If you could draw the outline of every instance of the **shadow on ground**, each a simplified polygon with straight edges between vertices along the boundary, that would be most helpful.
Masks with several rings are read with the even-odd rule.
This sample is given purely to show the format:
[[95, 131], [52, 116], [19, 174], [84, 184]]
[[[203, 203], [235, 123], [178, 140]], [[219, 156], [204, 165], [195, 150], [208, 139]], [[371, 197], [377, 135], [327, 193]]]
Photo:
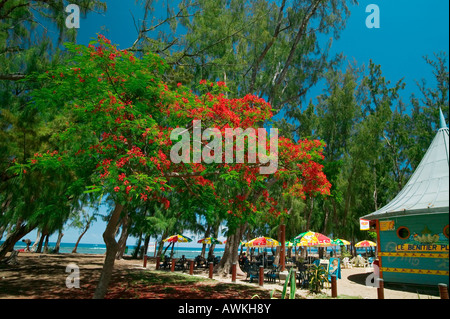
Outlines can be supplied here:
[[[396, 283], [384, 282], [384, 287], [391, 290], [402, 291], [414, 293], [430, 295], [435, 296], [439, 296], [439, 290], [437, 286], [420, 285], [406, 284]], [[374, 274], [371, 272], [369, 273], [355, 274], [347, 277], [349, 281], [351, 281], [357, 284], [364, 285], [366, 284], [366, 279], [369, 275]]]
[[[103, 263], [103, 256], [82, 256], [73, 254], [59, 255], [33, 255], [19, 256], [19, 262], [15, 265], [4, 265], [0, 267], [0, 298], [75, 299], [91, 299], [98, 283]], [[270, 299], [270, 292], [250, 286], [234, 284], [228, 284], [200, 277], [162, 271], [149, 271], [118, 264], [114, 268], [106, 299], [202, 299], [249, 299], [255, 296], [261, 299]], [[71, 288], [66, 286], [66, 281], [69, 273], [66, 268], [69, 263], [75, 263], [79, 268], [79, 288]]]

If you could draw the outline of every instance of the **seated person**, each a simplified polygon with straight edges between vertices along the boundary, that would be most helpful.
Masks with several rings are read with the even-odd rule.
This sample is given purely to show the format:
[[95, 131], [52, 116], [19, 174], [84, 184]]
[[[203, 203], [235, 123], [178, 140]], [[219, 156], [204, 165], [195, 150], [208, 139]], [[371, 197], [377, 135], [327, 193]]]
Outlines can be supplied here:
[[241, 266], [245, 264], [248, 259], [245, 253], [244, 253], [240, 256], [239, 261], [239, 263]]
[[200, 255], [199, 255], [194, 259], [196, 260], [194, 260], [197, 266], [195, 267], [201, 267], [206, 265], [206, 262], [205, 258]]
[[268, 260], [268, 264], [270, 267], [273, 263], [275, 259], [276, 258], [272, 255], [270, 255], [269, 257], [268, 255], [267, 262]]
[[210, 262], [214, 262], [215, 256], [216, 255], [210, 254], [208, 257], [208, 264]]

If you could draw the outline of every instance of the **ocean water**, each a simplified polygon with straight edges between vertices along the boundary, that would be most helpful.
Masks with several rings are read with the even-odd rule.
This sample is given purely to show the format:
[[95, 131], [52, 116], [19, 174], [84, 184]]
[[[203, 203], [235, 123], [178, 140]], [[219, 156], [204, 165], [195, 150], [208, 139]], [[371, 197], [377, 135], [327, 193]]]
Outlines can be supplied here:
[[[185, 255], [185, 258], [194, 258], [201, 254], [202, 247], [184, 247], [180, 244], [175, 246], [173, 250], [175, 258], [179, 258]], [[106, 254], [106, 244], [93, 244], [79, 243], [77, 249], [77, 253], [84, 254]], [[76, 243], [61, 243], [59, 253], [71, 253]], [[218, 247], [216, 246], [214, 250], [214, 256], [222, 256], [224, 251], [224, 247]], [[26, 244], [24, 242], [18, 241], [14, 247], [15, 250], [24, 249], [26, 248]], [[151, 257], [154, 256], [155, 249], [155, 245], [149, 245], [147, 255]], [[125, 255], [131, 255], [133, 252], [136, 246], [132, 245], [128, 245], [126, 251]], [[50, 249], [54, 248], [56, 243], [53, 242], [49, 242], [49, 247]], [[171, 251], [171, 247], [166, 250], [166, 255], [170, 255]], [[206, 255], [208, 252], [210, 247], [206, 246]], [[0, 241], [0, 245], [4, 242]], [[164, 246], [164, 250], [165, 248], [168, 246]]]
[[[202, 246], [194, 247], [187, 247], [182, 244], [177, 244], [173, 250], [175, 258], [179, 258], [183, 255], [188, 259], [192, 259], [201, 254]], [[84, 254], [106, 254], [106, 248], [105, 244], [94, 244], [80, 243], [77, 248], [77, 253]], [[60, 243], [60, 253], [71, 253], [76, 243]], [[215, 246], [214, 253], [216, 257], [223, 256], [224, 249], [224, 245]], [[155, 245], [149, 245], [147, 255], [150, 257], [154, 256], [155, 249]], [[26, 248], [26, 244], [20, 241], [14, 246], [15, 250], [23, 249]], [[131, 255], [133, 252], [136, 246], [132, 245], [128, 245], [125, 255]], [[312, 247], [307, 250], [312, 254], [317, 254], [317, 248]], [[357, 248], [357, 253], [362, 254], [366, 252], [366, 248]], [[49, 242], [49, 248], [51, 249], [55, 247], [55, 242]], [[166, 255], [169, 256], [171, 252], [171, 247], [166, 250]], [[209, 246], [206, 246], [206, 255], [208, 254]], [[271, 250], [269, 249], [264, 250], [270, 254], [271, 254]], [[241, 251], [246, 252], [246, 247]], [[328, 253], [333, 248], [328, 248]], [[167, 247], [165, 244], [163, 251]], [[0, 245], [3, 243], [1, 240]]]
[[[86, 254], [104, 254], [106, 251], [106, 246], [103, 244], [89, 244], [79, 243], [77, 249], [77, 253]], [[59, 252], [62, 253], [71, 253], [74, 247], [75, 247], [75, 243], [61, 243]], [[14, 249], [17, 250], [26, 248], [26, 244], [20, 241], [15, 244]], [[49, 248], [52, 249], [55, 247], [56, 243], [52, 242], [49, 242]]]

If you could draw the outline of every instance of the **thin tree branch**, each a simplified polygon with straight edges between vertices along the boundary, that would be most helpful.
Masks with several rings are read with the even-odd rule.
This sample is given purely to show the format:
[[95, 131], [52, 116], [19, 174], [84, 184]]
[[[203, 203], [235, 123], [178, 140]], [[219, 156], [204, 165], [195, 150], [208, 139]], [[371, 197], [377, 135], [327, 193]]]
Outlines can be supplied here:
[[317, 10], [322, 0], [318, 0], [310, 6], [307, 12], [310, 12], [306, 16], [302, 22], [295, 38], [291, 47], [291, 49], [281, 72], [277, 76], [275, 80], [275, 84], [272, 89], [271, 100], [273, 100], [273, 94], [275, 91], [277, 86], [279, 86], [286, 76], [289, 68], [295, 55], [295, 52], [302, 37], [306, 34], [305, 30], [310, 20]]
[[23, 74], [0, 74], [0, 80], [15, 81], [17, 81], [25, 78], [26, 76]]

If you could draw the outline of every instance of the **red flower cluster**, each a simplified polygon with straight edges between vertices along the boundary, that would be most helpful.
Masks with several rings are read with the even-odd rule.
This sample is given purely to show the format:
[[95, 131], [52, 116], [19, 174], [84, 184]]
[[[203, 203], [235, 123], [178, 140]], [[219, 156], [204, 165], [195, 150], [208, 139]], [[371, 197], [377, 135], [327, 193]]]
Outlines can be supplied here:
[[[159, 56], [149, 54], [138, 60], [127, 50], [117, 50], [105, 36], [98, 35], [98, 44], [76, 50], [81, 56], [72, 71], [61, 74], [60, 70], [48, 73], [50, 81], [56, 74], [54, 91], [64, 90], [64, 97], [74, 89], [78, 94], [70, 97], [70, 115], [76, 120], [65, 134], [66, 140], [76, 140], [75, 133], [86, 133], [75, 143], [83, 146], [73, 151], [70, 159], [78, 163], [94, 163], [97, 167], [96, 174], [97, 182], [114, 196], [122, 199], [142, 201], [160, 201], [167, 210], [170, 206], [169, 195], [188, 191], [196, 196], [211, 195], [231, 215], [242, 218], [263, 209], [271, 216], [282, 213], [279, 202], [270, 195], [270, 190], [263, 189], [265, 181], [260, 178], [259, 171], [261, 163], [224, 163], [205, 164], [199, 163], [172, 163], [169, 157], [172, 144], [170, 133], [174, 127], [186, 127], [191, 134], [193, 120], [201, 120], [204, 127], [217, 128], [224, 134], [226, 128], [256, 128], [273, 116], [270, 104], [263, 99], [250, 94], [240, 98], [229, 98], [221, 92], [228, 91], [224, 81], [210, 82], [203, 78], [199, 83], [198, 91], [205, 92], [198, 96], [179, 82], [173, 90], [161, 80], [161, 76], [168, 66]], [[281, 136], [278, 140], [278, 170], [271, 178], [276, 179], [275, 186], [296, 197], [304, 198], [306, 194], [328, 194], [331, 186], [323, 172], [323, 166], [317, 163], [323, 159], [322, 150], [325, 145], [319, 141], [300, 140], [296, 143]], [[219, 185], [224, 177], [231, 179], [237, 186], [225, 193]], [[263, 192], [257, 202], [250, 201], [249, 194]], [[41, 159], [36, 156], [31, 163], [39, 165]], [[61, 81], [69, 83], [71, 87], [59, 87]], [[58, 152], [46, 155], [52, 159]], [[267, 140], [267, 150], [271, 141]], [[233, 151], [238, 151], [235, 143]]]

